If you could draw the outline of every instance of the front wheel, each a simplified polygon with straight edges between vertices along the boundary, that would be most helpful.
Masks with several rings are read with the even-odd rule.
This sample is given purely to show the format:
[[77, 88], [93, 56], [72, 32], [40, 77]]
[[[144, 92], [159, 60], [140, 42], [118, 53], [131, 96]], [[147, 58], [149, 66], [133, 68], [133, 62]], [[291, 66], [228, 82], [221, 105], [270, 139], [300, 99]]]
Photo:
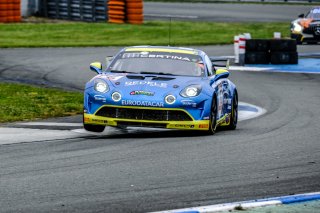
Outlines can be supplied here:
[[83, 124], [85, 130], [93, 132], [103, 132], [105, 128], [105, 126], [101, 125], [95, 125], [87, 124]]
[[214, 96], [212, 100], [212, 104], [210, 113], [209, 130], [207, 132], [208, 135], [212, 135], [214, 134], [216, 130], [216, 126], [217, 122], [216, 120], [217, 114], [217, 103], [216, 96]]
[[235, 91], [232, 103], [232, 108], [230, 120], [230, 124], [227, 126], [225, 126], [225, 129], [230, 130], [232, 130], [236, 129], [237, 124], [238, 120], [238, 97], [236, 92]]
[[105, 127], [104, 125], [100, 125], [86, 124], [84, 122], [84, 114], [83, 116], [83, 126], [85, 130], [93, 132], [103, 132], [105, 128]]

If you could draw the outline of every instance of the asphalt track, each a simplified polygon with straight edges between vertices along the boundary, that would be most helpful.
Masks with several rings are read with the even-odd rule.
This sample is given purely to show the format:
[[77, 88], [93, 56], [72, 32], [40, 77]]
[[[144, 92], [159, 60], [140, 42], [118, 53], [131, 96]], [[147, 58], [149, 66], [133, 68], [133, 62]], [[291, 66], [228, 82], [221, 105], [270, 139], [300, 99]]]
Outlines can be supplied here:
[[[40, 135], [36, 142], [5, 145], [0, 146], [0, 212], [142, 212], [191, 207], [301, 193], [320, 191], [320, 147], [319, 143], [320, 115], [320, 74], [305, 74], [232, 71], [230, 78], [237, 84], [240, 101], [251, 103], [266, 109], [267, 113], [260, 117], [250, 120], [240, 122], [236, 131], [221, 131], [213, 136], [205, 136], [187, 132], [172, 131], [159, 133], [146, 131], [138, 134], [95, 136], [84, 136], [66, 139], [42, 140]], [[113, 55], [119, 48], [56, 48], [51, 49], [0, 49], [0, 81], [16, 81], [54, 86], [67, 89], [82, 90], [85, 81], [95, 74], [88, 70], [88, 63], [97, 60], [103, 61], [105, 55]], [[211, 55], [228, 55], [232, 53], [232, 46], [202, 47]], [[318, 46], [299, 46], [299, 52], [312, 52], [317, 50]]]
[[294, 5], [286, 4], [282, 5], [254, 4], [215, 3], [185, 3], [181, 2], [175, 3], [148, 2], [144, 2], [144, 15], [146, 20], [168, 20], [170, 17], [174, 20], [193, 20], [197, 21], [238, 22], [290, 22], [298, 17], [302, 13], [306, 14], [312, 6], [306, 4]]

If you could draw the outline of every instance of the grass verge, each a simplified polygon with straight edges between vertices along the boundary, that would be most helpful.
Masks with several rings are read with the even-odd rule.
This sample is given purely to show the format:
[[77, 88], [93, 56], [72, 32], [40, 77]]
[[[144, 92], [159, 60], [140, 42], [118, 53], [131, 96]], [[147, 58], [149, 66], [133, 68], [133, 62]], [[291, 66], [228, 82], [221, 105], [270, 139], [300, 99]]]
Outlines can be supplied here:
[[[148, 21], [141, 25], [98, 23], [68, 22], [58, 23], [29, 23], [7, 24], [0, 24], [0, 47], [8, 48], [11, 47], [72, 47], [95, 46], [118, 46], [141, 45], [168, 45], [169, 26], [169, 22], [163, 21]], [[274, 32], [281, 32], [282, 36], [289, 36], [289, 23], [227, 23], [205, 22], [192, 22], [172, 21], [171, 26], [171, 40], [170, 45], [175, 46], [202, 45], [206, 45], [229, 44], [233, 42], [233, 36], [242, 33], [251, 33], [253, 38], [271, 38]]]
[[75, 92], [68, 92], [56, 89], [36, 87], [27, 85], [16, 84], [6, 83], [0, 83], [0, 122], [9, 122], [27, 120], [33, 120], [41, 118], [45, 118], [63, 116], [68, 116], [78, 114], [83, 111], [83, 94]]

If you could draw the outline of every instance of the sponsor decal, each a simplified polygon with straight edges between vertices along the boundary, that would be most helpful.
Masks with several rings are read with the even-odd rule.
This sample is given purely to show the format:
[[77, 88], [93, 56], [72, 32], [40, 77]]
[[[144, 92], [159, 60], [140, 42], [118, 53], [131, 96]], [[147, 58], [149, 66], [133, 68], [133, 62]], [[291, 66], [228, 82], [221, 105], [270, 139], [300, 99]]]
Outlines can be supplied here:
[[142, 91], [134, 91], [130, 92], [130, 95], [143, 95], [150, 96], [154, 96], [154, 92]]
[[109, 122], [105, 120], [95, 119], [90, 120], [93, 122], [101, 123], [105, 123], [105, 124]]
[[224, 99], [224, 104], [231, 104], [232, 100], [231, 102], [231, 98], [226, 98], [228, 99]]
[[132, 106], [136, 106], [153, 107], [164, 107], [164, 102], [148, 101], [143, 101], [127, 100], [122, 100], [121, 104], [123, 105]]
[[181, 100], [182, 105], [185, 106], [189, 106], [196, 107], [197, 104], [193, 101], [189, 100]]
[[112, 81], [116, 81], [124, 77], [125, 76], [108, 76], [108, 79]]
[[228, 114], [225, 119], [225, 123], [229, 123], [230, 122], [230, 118]]
[[203, 117], [203, 120], [209, 120], [210, 118], [208, 115], [207, 117]]
[[148, 81], [127, 81], [126, 83], [125, 81], [125, 86], [130, 86], [145, 85], [152, 87], [168, 88], [167, 87], [167, 83], [163, 83]]
[[200, 123], [199, 128], [209, 128], [209, 125], [207, 124], [201, 124]]
[[94, 97], [96, 101], [99, 101], [106, 102], [106, 97], [105, 97], [101, 95], [95, 95]]
[[132, 52], [134, 53], [124, 53], [122, 56], [122, 58], [154, 58], [165, 59], [180, 60], [187, 61], [191, 61], [191, 59], [185, 56], [172, 55], [166, 54], [151, 54], [148, 52], [140, 52], [142, 53], [136, 52]]
[[175, 124], [174, 127], [179, 128], [194, 128], [194, 125], [190, 125], [180, 124]]

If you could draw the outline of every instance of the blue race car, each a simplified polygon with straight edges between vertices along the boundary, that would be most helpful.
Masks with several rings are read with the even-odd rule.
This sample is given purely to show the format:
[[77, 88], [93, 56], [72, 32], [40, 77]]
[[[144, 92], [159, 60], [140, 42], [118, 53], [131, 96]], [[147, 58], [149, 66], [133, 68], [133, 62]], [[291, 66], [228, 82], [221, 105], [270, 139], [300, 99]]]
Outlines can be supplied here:
[[177, 47], [145, 46], [135, 46], [122, 49], [111, 61], [104, 72], [100, 62], [90, 63], [90, 69], [99, 73], [87, 83], [84, 92], [84, 104], [83, 125], [86, 130], [96, 132], [102, 132], [106, 125], [116, 127], [123, 128], [132, 126], [188, 130], [200, 130], [213, 135], [218, 127], [234, 130], [237, 126], [238, 108], [238, 95], [236, 87], [228, 78], [229, 72], [225, 69], [219, 69], [213, 63], [206, 53], [200, 50]]

